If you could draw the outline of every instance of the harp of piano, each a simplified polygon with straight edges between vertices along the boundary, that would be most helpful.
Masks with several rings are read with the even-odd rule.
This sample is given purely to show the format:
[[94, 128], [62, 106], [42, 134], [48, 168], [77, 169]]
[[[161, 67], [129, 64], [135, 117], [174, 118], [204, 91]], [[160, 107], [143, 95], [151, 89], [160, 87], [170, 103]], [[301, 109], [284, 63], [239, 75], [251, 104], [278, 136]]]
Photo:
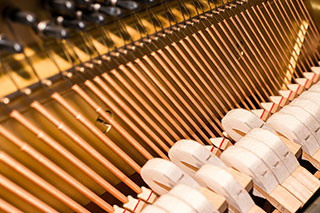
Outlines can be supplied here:
[[0, 86], [0, 210], [6, 212], [123, 212], [165, 213], [244, 212], [295, 212], [304, 208], [311, 197], [315, 197], [320, 185], [320, 66], [319, 2], [315, 0], [170, 0], [54, 0], [10, 1], [0, 0]]

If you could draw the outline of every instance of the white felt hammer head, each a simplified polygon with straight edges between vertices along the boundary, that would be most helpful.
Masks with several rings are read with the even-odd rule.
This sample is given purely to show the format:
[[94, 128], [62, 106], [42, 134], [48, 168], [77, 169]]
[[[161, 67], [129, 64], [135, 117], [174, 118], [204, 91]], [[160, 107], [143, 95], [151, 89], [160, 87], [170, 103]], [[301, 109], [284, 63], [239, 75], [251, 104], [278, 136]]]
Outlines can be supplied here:
[[184, 184], [179, 184], [172, 188], [169, 192], [169, 194], [174, 196], [184, 201], [190, 205], [196, 212], [201, 213], [211, 213], [218, 212], [218, 211], [206, 197], [199, 191]]
[[195, 175], [196, 180], [203, 186], [208, 188], [225, 197], [228, 202], [235, 208], [240, 212], [248, 212], [254, 205], [253, 201], [246, 190], [241, 186], [233, 176], [224, 169], [215, 166], [209, 165], [204, 165]]
[[312, 155], [319, 149], [319, 145], [314, 137], [306, 125], [294, 116], [289, 114], [283, 113], [279, 112], [274, 114], [268, 119], [267, 124], [272, 128], [280, 135], [282, 135], [296, 143], [301, 145], [303, 150], [307, 152], [308, 154]]
[[180, 140], [174, 144], [170, 149], [168, 154], [171, 161], [187, 173], [192, 176], [200, 167], [206, 164], [211, 164], [220, 167], [225, 168], [224, 164], [218, 157], [213, 154], [205, 147], [195, 141], [191, 140]]
[[284, 113], [292, 115], [303, 123], [314, 137], [315, 137], [318, 142], [319, 144], [320, 142], [320, 126], [319, 122], [313, 115], [314, 112], [309, 112], [308, 108], [310, 108], [306, 106], [304, 107], [295, 106], [290, 104], [286, 106], [281, 109], [281, 112]]
[[312, 86], [309, 90], [310, 91], [316, 92], [320, 93], [320, 84], [316, 84]]
[[294, 99], [290, 104], [291, 105], [298, 106], [304, 109], [314, 116], [320, 123], [320, 102], [319, 105], [315, 103], [310, 100], [303, 98], [296, 98], [298, 99]]
[[223, 162], [228, 166], [232, 167], [238, 170], [243, 173], [248, 175], [253, 178], [253, 182], [258, 186], [264, 190], [265, 192], [270, 193], [275, 189], [278, 184], [278, 182], [275, 178], [271, 171], [265, 164], [261, 159], [251, 152], [241, 147], [236, 146], [232, 146], [223, 152], [220, 157]]
[[169, 213], [197, 213], [191, 206], [182, 200], [170, 194], [165, 194], [161, 196], [160, 196], [153, 205], [154, 205], [161, 208], [165, 210]]
[[309, 90], [304, 92], [298, 97], [299, 99], [302, 98], [307, 99], [314, 102], [315, 103], [319, 105], [320, 105], [320, 93], [318, 92], [316, 92]]
[[168, 213], [167, 211], [159, 207], [152, 205], [148, 205], [140, 212], [143, 213]]
[[233, 109], [226, 114], [222, 120], [222, 125], [224, 129], [227, 133], [234, 141], [238, 141], [239, 140], [249, 131], [253, 128], [261, 127], [264, 125], [264, 121], [263, 121], [253, 113], [249, 111], [242, 109]]
[[179, 183], [183, 183], [195, 188], [199, 187], [199, 185], [194, 179], [173, 163], [167, 160], [162, 159], [158, 158], [155, 158], [150, 160], [142, 167], [141, 172], [142, 179], [143, 179], [153, 191], [160, 195], [167, 193], [174, 186]]
[[290, 174], [289, 172], [280, 158], [269, 146], [257, 139], [250, 137], [246, 136], [241, 139], [236, 145], [241, 147], [249, 151], [257, 156], [263, 162], [264, 162], [266, 166], [270, 169], [273, 175], [277, 180], [280, 184], [284, 182]]
[[270, 147], [278, 156], [283, 162], [287, 168], [290, 174], [291, 173], [299, 166], [299, 164], [297, 160], [293, 154], [285, 144], [275, 133], [268, 130], [263, 129], [259, 128], [253, 128], [247, 135], [247, 137], [250, 137], [260, 141]]

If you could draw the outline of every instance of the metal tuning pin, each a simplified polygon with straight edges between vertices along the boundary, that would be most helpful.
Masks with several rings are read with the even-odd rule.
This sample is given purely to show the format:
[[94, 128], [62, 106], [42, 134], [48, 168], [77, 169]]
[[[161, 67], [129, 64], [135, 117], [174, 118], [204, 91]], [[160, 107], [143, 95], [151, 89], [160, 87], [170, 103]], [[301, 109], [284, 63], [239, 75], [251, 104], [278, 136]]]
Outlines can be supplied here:
[[74, 18], [75, 19], [69, 18], [67, 18], [65, 17], [60, 16], [56, 18], [57, 23], [66, 28], [69, 28], [75, 30], [80, 30], [82, 31], [86, 29], [87, 25], [84, 21]]
[[93, 1], [91, 0], [74, 0], [74, 1], [76, 4], [77, 5], [81, 4], [86, 5], [93, 3]]
[[[68, 35], [68, 31], [62, 27], [54, 24], [49, 21], [39, 21], [36, 16], [36, 15], [30, 12], [19, 10], [21, 9], [15, 8], [6, 8], [4, 11], [4, 16], [8, 18], [11, 21], [18, 23], [27, 25], [32, 27], [36, 32], [48, 37], [52, 37], [60, 39], [66, 39]], [[59, 1], [49, 1], [55, 3], [57, 7], [55, 8], [58, 8], [58, 3], [59, 3], [63, 2], [61, 0]], [[60, 4], [60, 9], [63, 8]]]
[[16, 42], [10, 40], [6, 37], [4, 35], [0, 34], [0, 50], [4, 50], [12, 53], [21, 53], [23, 50], [23, 46]]
[[116, 3], [116, 6], [132, 11], [137, 10], [139, 8], [139, 4], [137, 2], [133, 1], [122, 0], [118, 0]]
[[101, 4], [97, 3], [90, 5], [89, 10], [92, 11], [100, 12], [109, 16], [118, 17], [123, 14], [122, 13], [122, 12], [120, 8], [113, 6], [105, 6]]
[[121, 8], [133, 11], [133, 10], [137, 10], [139, 8], [139, 4], [135, 1], [123, 0], [103, 0], [102, 2], [98, 2], [103, 5], [108, 5], [117, 6]]
[[159, 0], [134, 0], [137, 2], [147, 5], [152, 5], [156, 4], [160, 2]]
[[86, 10], [95, 2], [92, 0], [74, 0], [75, 5], [77, 10]]
[[75, 10], [75, 3], [73, 1], [67, 0], [49, 0], [48, 3], [48, 5], [52, 11], [60, 14], [64, 14], [72, 12], [76, 11]]
[[83, 12], [81, 17], [82, 17], [83, 20], [91, 22], [95, 24], [104, 24], [106, 21], [106, 17], [103, 13], [95, 11], [95, 12], [86, 11], [84, 12]]
[[4, 16], [8, 18], [11, 21], [19, 23], [28, 25], [34, 27], [38, 22], [37, 18], [36, 18], [35, 14], [32, 13], [27, 11], [23, 11], [17, 8], [10, 8], [9, 7], [4, 10]]
[[118, 17], [122, 15], [122, 12], [120, 8], [113, 6], [101, 6], [99, 10], [101, 12], [107, 15], [114, 17]]
[[60, 26], [53, 24], [48, 21], [43, 21], [39, 22], [35, 30], [43, 35], [47, 37], [50, 37], [60, 39], [66, 39], [68, 36], [68, 31], [64, 28]]

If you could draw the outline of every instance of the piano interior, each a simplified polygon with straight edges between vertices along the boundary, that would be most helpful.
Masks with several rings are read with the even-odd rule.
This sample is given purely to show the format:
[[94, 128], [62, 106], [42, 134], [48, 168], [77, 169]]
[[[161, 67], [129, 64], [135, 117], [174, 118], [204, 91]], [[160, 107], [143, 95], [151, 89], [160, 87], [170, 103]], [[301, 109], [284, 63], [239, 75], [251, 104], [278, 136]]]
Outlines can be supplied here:
[[181, 212], [287, 212], [304, 211], [317, 203], [320, 172], [320, 41], [320, 0], [30, 0], [0, 1], [0, 166], [0, 212]]

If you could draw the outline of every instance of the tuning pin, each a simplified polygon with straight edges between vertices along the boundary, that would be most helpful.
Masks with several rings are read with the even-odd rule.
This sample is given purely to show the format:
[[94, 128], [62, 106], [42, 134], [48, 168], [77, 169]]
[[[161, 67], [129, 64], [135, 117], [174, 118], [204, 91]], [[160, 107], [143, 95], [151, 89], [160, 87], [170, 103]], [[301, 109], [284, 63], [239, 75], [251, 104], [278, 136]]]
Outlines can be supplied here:
[[75, 13], [75, 8], [76, 10], [75, 4], [73, 1], [67, 0], [49, 0], [48, 3], [48, 5], [52, 13], [52, 14], [57, 15], [62, 15], [73, 16]]
[[118, 17], [123, 14], [122, 13], [122, 12], [120, 8], [113, 6], [104, 6], [100, 4], [97, 3], [95, 4], [90, 5], [89, 10], [91, 11], [95, 11], [100, 12], [109, 16]]
[[137, 2], [147, 5], [152, 5], [156, 4], [160, 2], [159, 0], [134, 0]]
[[65, 17], [59, 16], [56, 20], [58, 24], [62, 25], [63, 27], [68, 28], [75, 30], [81, 30], [81, 31], [85, 30], [87, 26], [85, 22], [81, 20], [75, 19], [63, 18]]
[[105, 5], [109, 5], [116, 6], [129, 10], [134, 11], [132, 10], [137, 10], [139, 8], [139, 4], [135, 1], [121, 0], [104, 0], [98, 3], [101, 3], [99, 4]]
[[97, 1], [89, 0], [74, 0], [75, 4], [77, 9], [84, 10], [86, 10], [95, 2]]
[[101, 12], [110, 16], [116, 17], [120, 17], [118, 16], [122, 15], [122, 12], [120, 8], [113, 6], [101, 6], [99, 10]]
[[103, 14], [99, 12], [83, 12], [82, 14], [82, 18], [87, 21], [97, 24], [104, 24], [106, 21], [106, 16]]
[[20, 53], [24, 50], [23, 49], [22, 45], [21, 45], [16, 42], [10, 40], [6, 37], [5, 36], [0, 34], [0, 50], [4, 50], [12, 53]]
[[139, 8], [139, 4], [137, 2], [133, 1], [122, 0], [118, 0], [116, 4], [116, 6], [118, 6], [125, 9], [133, 11], [133, 10], [137, 10]]
[[43, 22], [39, 22], [36, 28], [36, 32], [37, 31], [43, 34], [44, 36], [51, 37], [59, 39], [66, 39], [68, 36], [68, 31], [62, 27], [53, 24], [47, 21], [41, 21]]
[[38, 22], [36, 17], [33, 13], [25, 11], [21, 11], [20, 9], [16, 8], [6, 8], [4, 11], [4, 15], [10, 20], [14, 22], [15, 22], [28, 25], [34, 27], [37, 23]]
[[49, 0], [48, 5], [53, 9], [61, 11], [66, 11], [75, 10], [75, 5], [73, 1], [67, 0]]
[[79, 4], [88, 5], [93, 3], [93, 1], [91, 0], [74, 0], [74, 2], [78, 5]]

